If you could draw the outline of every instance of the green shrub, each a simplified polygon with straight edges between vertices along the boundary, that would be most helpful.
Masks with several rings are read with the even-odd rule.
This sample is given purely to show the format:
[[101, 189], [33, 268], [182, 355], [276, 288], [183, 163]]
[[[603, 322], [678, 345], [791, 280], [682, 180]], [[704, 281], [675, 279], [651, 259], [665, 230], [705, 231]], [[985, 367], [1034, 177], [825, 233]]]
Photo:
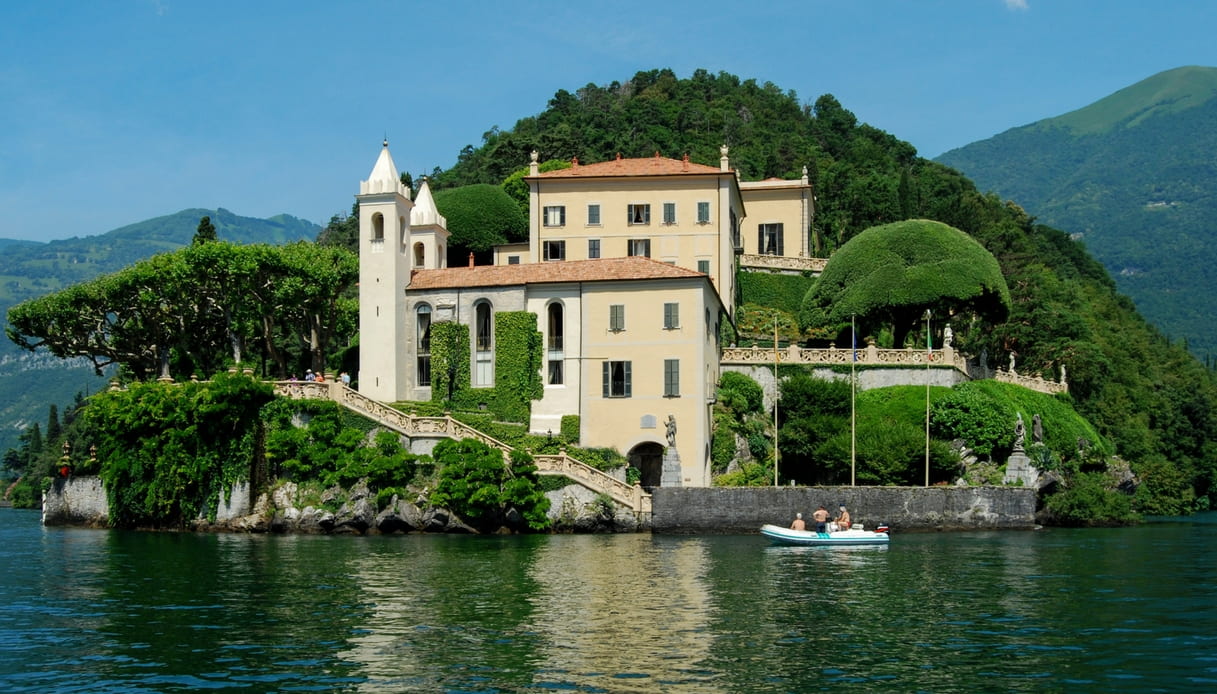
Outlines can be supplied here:
[[730, 371], [726, 371], [721, 374], [717, 395], [718, 402], [730, 409], [741, 420], [744, 415], [762, 412], [764, 395], [762, 387], [751, 378], [741, 373]]
[[577, 445], [580, 439], [580, 419], [579, 415], [564, 415], [561, 417], [560, 430], [560, 434], [563, 441], [568, 444]]
[[737, 274], [741, 304], [753, 304], [782, 311], [792, 316], [796, 316], [800, 310], [803, 298], [815, 282], [814, 278], [797, 275], [778, 274], [765, 272], [742, 271]]
[[1045, 503], [1045, 508], [1050, 512], [1053, 523], [1068, 526], [1097, 526], [1133, 524], [1137, 519], [1128, 496], [1108, 487], [1108, 478], [1102, 473], [1080, 473], [1071, 478], [1063, 490], [1049, 497]]
[[464, 439], [459, 441], [445, 440], [436, 445], [433, 456], [439, 468], [439, 479], [431, 497], [431, 503], [451, 510], [468, 523], [482, 530], [492, 530], [502, 525], [508, 509], [513, 507], [521, 513], [530, 529], [539, 530], [547, 527], [548, 500], [538, 487], [536, 469], [529, 454], [518, 450], [512, 452], [511, 466], [506, 465], [501, 452], [473, 439]]
[[768, 486], [773, 484], [773, 468], [771, 464], [767, 465], [755, 462], [743, 463], [738, 471], [721, 475], [713, 479], [713, 486], [720, 487], [745, 487]]

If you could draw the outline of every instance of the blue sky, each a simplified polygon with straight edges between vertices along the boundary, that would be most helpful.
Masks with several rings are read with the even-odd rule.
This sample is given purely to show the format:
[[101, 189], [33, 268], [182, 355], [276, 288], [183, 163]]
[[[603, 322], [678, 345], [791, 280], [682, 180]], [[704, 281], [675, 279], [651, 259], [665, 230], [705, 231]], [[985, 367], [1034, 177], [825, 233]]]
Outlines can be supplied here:
[[464, 144], [479, 144], [484, 131], [542, 111], [556, 90], [628, 80], [636, 71], [667, 67], [686, 78], [698, 67], [771, 82], [809, 103], [829, 92], [861, 119], [910, 142], [925, 158], [1039, 119], [1074, 110], [1155, 73], [1184, 65], [1217, 65], [1217, 3], [1125, 0], [923, 0], [719, 2], [552, 1], [476, 2], [239, 2], [223, 0], [40, 1], [4, 3], [0, 11], [0, 238], [44, 240], [89, 235], [190, 207], [224, 207], [240, 215], [264, 217], [283, 212], [324, 224], [334, 213], [347, 212], [387, 133], [398, 168], [416, 174], [451, 165]]

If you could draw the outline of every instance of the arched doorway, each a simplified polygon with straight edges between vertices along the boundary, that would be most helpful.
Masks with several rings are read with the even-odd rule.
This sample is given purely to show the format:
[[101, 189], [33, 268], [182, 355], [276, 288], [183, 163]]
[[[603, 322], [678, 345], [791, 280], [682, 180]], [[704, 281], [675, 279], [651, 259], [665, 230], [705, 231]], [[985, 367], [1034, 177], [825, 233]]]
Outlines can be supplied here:
[[641, 486], [645, 488], [659, 487], [661, 483], [664, 446], [654, 442], [644, 442], [636, 445], [628, 453], [629, 464], [639, 470], [641, 474], [640, 481]]

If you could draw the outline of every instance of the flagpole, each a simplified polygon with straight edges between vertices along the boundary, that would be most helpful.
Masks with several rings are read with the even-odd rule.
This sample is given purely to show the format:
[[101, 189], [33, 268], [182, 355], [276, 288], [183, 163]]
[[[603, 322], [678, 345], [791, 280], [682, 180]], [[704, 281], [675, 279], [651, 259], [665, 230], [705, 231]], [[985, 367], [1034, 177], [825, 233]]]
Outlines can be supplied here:
[[857, 350], [855, 317], [851, 314], [851, 437], [851, 486], [856, 486], [856, 406], [855, 402], [856, 380], [855, 368], [857, 359]]
[[929, 452], [930, 434], [930, 362], [932, 358], [932, 334], [930, 330], [931, 309], [926, 309], [925, 313], [927, 337], [927, 351], [926, 364], [927, 368], [926, 387], [925, 432], [925, 487], [930, 486], [930, 456]]
[[773, 354], [774, 370], [774, 402], [773, 406], [774, 426], [774, 486], [779, 487], [778, 468], [778, 457], [779, 453], [778, 444], [778, 411], [779, 389], [780, 380], [778, 376], [778, 318], [775, 312], [774, 319]]

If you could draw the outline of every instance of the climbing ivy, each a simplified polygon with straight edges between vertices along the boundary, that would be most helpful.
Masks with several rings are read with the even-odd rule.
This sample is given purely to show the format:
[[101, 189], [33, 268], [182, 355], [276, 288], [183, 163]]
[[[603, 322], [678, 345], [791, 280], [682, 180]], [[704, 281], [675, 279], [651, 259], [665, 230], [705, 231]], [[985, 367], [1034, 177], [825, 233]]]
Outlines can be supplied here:
[[270, 386], [245, 376], [222, 374], [209, 383], [168, 384], [156, 382], [134, 383], [125, 390], [96, 394], [84, 412], [95, 438], [101, 476], [109, 496], [111, 524], [121, 527], [183, 527], [216, 500], [219, 493], [250, 474], [260, 408], [274, 397]]
[[[540, 374], [542, 355], [542, 337], [537, 328], [537, 314], [526, 312], [503, 312], [495, 314], [495, 387], [471, 389], [470, 372], [469, 326], [449, 322], [437, 323], [432, 326], [432, 402], [444, 403], [451, 409], [477, 410], [484, 404], [497, 420], [528, 423], [531, 410], [531, 401], [543, 397], [543, 388]], [[449, 397], [449, 374], [455, 375]]]
[[476, 407], [476, 403], [468, 404], [470, 384], [470, 363], [469, 330], [468, 326], [453, 322], [440, 322], [432, 325], [432, 401], [442, 403], [448, 402], [448, 407], [454, 407], [459, 403], [466, 407]]
[[489, 400], [489, 408], [503, 420], [528, 422], [531, 410], [531, 401], [542, 398], [543, 387], [540, 375], [542, 355], [542, 335], [537, 329], [537, 314], [526, 312], [502, 312], [495, 314], [495, 382], [494, 393]]

